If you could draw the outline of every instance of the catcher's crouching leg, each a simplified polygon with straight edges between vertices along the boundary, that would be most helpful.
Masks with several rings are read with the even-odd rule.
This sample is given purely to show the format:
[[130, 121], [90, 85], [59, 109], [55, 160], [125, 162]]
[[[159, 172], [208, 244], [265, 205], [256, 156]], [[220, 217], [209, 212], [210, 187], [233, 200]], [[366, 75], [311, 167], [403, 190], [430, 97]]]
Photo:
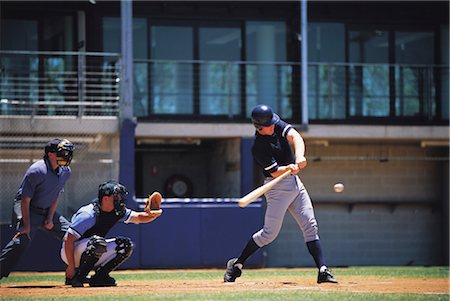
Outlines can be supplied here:
[[102, 237], [94, 235], [89, 240], [87, 244], [86, 250], [82, 254], [80, 260], [79, 268], [78, 268], [76, 276], [72, 280], [72, 287], [84, 287], [83, 283], [86, 282], [85, 280], [90, 271], [94, 268], [94, 266], [100, 258], [107, 250], [106, 246], [107, 246], [106, 240]]
[[115, 239], [116, 245], [116, 256], [111, 260], [96, 269], [95, 275], [91, 277], [89, 284], [91, 286], [116, 286], [115, 279], [108, 274], [115, 269], [123, 263], [127, 259], [131, 256], [133, 248], [133, 243], [130, 238], [122, 237], [118, 237]]

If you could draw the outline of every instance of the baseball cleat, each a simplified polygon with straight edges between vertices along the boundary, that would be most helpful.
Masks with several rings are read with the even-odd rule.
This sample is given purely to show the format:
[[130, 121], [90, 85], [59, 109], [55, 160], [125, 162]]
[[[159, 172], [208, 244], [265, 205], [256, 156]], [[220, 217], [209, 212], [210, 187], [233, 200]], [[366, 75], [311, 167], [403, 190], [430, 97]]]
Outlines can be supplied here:
[[333, 276], [331, 272], [327, 269], [325, 269], [325, 270], [321, 272], [319, 270], [318, 276], [317, 283], [338, 283], [336, 279]]
[[236, 278], [240, 277], [242, 273], [241, 269], [235, 266], [235, 264], [237, 260], [237, 258], [231, 258], [227, 263], [227, 267], [226, 271], [224, 275], [224, 282], [235, 282]]
[[115, 279], [107, 274], [105, 275], [94, 274], [96, 275], [92, 276], [89, 282], [89, 286], [94, 287], [100, 287], [117, 286]]
[[[75, 275], [74, 278], [70, 278], [66, 277], [65, 280], [65, 285], [72, 285], [73, 281], [74, 281]], [[89, 283], [90, 276], [87, 276], [83, 278], [81, 282], [84, 283]]]

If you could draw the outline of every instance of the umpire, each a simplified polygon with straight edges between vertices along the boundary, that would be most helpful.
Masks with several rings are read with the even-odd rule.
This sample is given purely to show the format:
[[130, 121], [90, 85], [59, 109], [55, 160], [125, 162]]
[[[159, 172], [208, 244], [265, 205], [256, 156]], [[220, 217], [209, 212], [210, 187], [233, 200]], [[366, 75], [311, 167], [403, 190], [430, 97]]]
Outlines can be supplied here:
[[74, 146], [71, 142], [65, 139], [53, 139], [46, 144], [44, 151], [44, 157], [31, 165], [25, 173], [14, 201], [12, 225], [16, 225], [16, 233], [9, 243], [2, 249], [0, 257], [0, 279], [8, 276], [30, 243], [36, 232], [36, 230], [40, 230], [50, 234], [61, 241], [69, 225], [68, 220], [56, 212], [58, 201], [58, 194], [64, 190], [64, 186], [71, 174], [70, 163], [73, 157]]

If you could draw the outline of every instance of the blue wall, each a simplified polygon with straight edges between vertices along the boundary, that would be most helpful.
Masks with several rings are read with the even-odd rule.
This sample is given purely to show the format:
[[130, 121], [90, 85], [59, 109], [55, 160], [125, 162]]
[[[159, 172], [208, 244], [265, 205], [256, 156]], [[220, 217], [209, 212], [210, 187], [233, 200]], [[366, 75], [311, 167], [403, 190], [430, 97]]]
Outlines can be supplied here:
[[[263, 223], [263, 208], [260, 201], [240, 209], [233, 199], [213, 199], [199, 200], [174, 201], [161, 205], [164, 211], [163, 215], [153, 222], [148, 224], [117, 224], [106, 237], [124, 236], [129, 237], [133, 240], [135, 246], [132, 256], [119, 268], [124, 269], [203, 267], [215, 267], [224, 268], [227, 260], [238, 256], [254, 232], [260, 229]], [[65, 269], [65, 265], [60, 258], [60, 252], [61, 242], [41, 232], [36, 235], [31, 245], [19, 262], [14, 270], [21, 271], [61, 271]], [[0, 239], [3, 248], [15, 232], [6, 225], [2, 225]], [[264, 263], [262, 252], [258, 251], [247, 261], [247, 266], [261, 267]], [[137, 206], [143, 208], [142, 200], [137, 200], [141, 203]]]

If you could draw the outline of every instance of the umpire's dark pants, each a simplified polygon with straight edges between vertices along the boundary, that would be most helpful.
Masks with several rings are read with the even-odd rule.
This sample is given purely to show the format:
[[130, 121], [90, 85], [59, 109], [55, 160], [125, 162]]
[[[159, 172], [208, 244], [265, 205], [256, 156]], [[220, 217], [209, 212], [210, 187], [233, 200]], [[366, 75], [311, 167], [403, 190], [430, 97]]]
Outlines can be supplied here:
[[[68, 220], [63, 217], [59, 213], [55, 212], [53, 219], [54, 227], [50, 230], [48, 230], [43, 227], [43, 223], [47, 216], [48, 208], [45, 209], [33, 207], [30, 203], [30, 240], [27, 235], [21, 235], [17, 237], [13, 237], [9, 243], [5, 246], [1, 252], [0, 259], [0, 278], [8, 276], [15, 266], [24, 252], [30, 244], [37, 231], [40, 230], [50, 234], [61, 241], [70, 224]], [[13, 219], [12, 225], [18, 230], [23, 225], [20, 204], [20, 200], [14, 200]]]

